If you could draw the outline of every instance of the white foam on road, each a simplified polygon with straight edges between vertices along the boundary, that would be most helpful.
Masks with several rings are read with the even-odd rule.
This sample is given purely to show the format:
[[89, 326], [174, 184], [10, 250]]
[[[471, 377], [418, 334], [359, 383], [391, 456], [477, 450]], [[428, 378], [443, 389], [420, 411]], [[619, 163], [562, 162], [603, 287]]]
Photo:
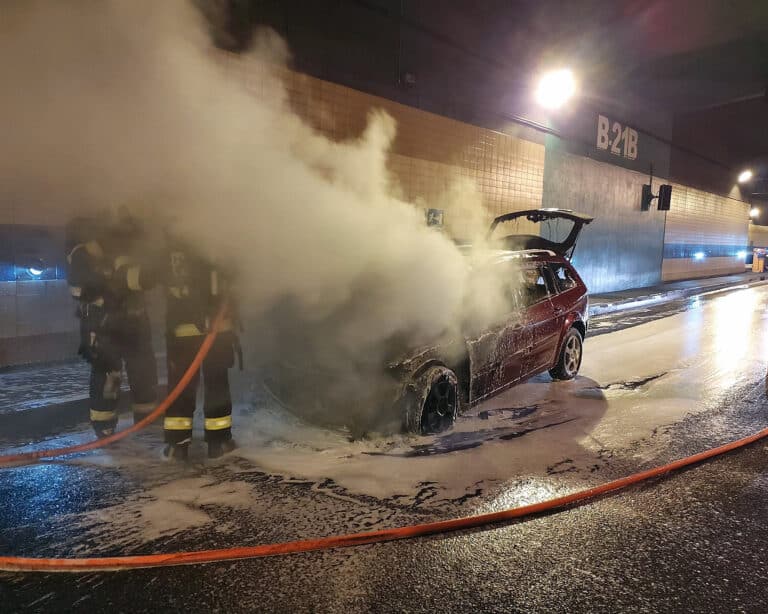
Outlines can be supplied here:
[[[260, 396], [252, 404], [240, 403], [235, 411], [235, 431], [240, 447], [237, 452], [207, 466], [217, 475], [197, 464], [188, 469], [159, 464], [162, 433], [156, 429], [115, 447], [66, 461], [111, 467], [155, 482], [150, 488], [117, 504], [71, 518], [87, 532], [92, 544], [132, 546], [154, 539], [208, 526], [227, 531], [215, 521], [216, 509], [255, 509], [259, 496], [241, 474], [254, 469], [239, 460], [245, 458], [265, 472], [286, 478], [319, 482], [330, 479], [351, 494], [365, 494], [380, 498], [401, 496], [403, 502], [412, 501], [427, 483], [434, 492], [430, 505], [484, 490], [474, 509], [495, 509], [537, 501], [605, 479], [600, 471], [614, 454], [639, 464], [663, 455], [668, 441], [660, 428], [722, 403], [733, 386], [763, 378], [768, 347], [768, 288], [743, 290], [703, 304], [697, 309], [587, 340], [581, 377], [571, 382], [553, 382], [545, 375], [509, 390], [472, 410], [444, 437], [412, 437], [401, 435], [351, 442], [345, 433], [310, 425]], [[91, 434], [83, 431], [45, 442], [46, 446], [90, 439]], [[422, 446], [453, 448], [451, 452], [421, 456], [405, 456]], [[204, 450], [198, 442], [193, 449], [194, 462], [202, 461]], [[458, 450], [466, 442], [477, 446]]]
[[[215, 509], [240, 510], [250, 509], [254, 499], [253, 486], [241, 481], [230, 481], [219, 483], [209, 476], [179, 479], [130, 497], [124, 502], [70, 517], [72, 524], [83, 528], [83, 534], [78, 536], [80, 542], [96, 542], [97, 548], [134, 547], [152, 540], [180, 535], [193, 529], [211, 525], [218, 531], [226, 532], [232, 528], [226, 523], [216, 522]], [[90, 543], [75, 550], [93, 552], [94, 545]]]
[[[570, 459], [569, 466], [588, 466], [598, 462], [604, 452], [628, 448], [633, 444], [649, 438], [660, 428], [717, 405], [735, 385], [756, 381], [764, 375], [768, 344], [767, 288], [751, 288], [726, 295], [679, 314], [587, 340], [580, 378], [572, 382], [551, 382], [545, 375], [512, 389], [473, 409], [456, 427], [455, 434], [514, 427], [535, 429], [559, 422], [563, 424], [537, 430], [518, 438], [490, 441], [475, 448], [427, 457], [401, 457], [415, 446], [433, 444], [436, 437], [393, 437], [356, 442], [346, 441], [343, 434], [307, 425], [278, 408], [263, 405], [254, 411], [241, 411], [236, 431], [243, 446], [239, 453], [270, 472], [314, 479], [331, 478], [350, 490], [380, 497], [413, 490], [424, 482], [437, 482], [449, 497], [469, 491], [480, 481], [489, 483], [546, 476], [555, 464]], [[502, 413], [482, 421], [478, 416], [485, 410], [536, 405], [538, 409], [529, 417], [512, 421]], [[635, 451], [639, 461], [652, 459], [665, 444], [664, 436], [656, 435], [654, 444]], [[653, 377], [643, 385], [636, 382]]]

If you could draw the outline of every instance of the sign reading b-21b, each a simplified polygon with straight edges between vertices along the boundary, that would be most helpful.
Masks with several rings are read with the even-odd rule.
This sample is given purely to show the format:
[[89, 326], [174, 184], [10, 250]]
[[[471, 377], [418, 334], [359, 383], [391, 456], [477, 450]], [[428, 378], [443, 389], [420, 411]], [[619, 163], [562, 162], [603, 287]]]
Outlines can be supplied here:
[[628, 126], [622, 126], [619, 122], [615, 121], [611, 122], [609, 118], [601, 114], [598, 116], [596, 145], [598, 149], [609, 151], [612, 155], [621, 156], [630, 160], [636, 160], [638, 156], [638, 131]]

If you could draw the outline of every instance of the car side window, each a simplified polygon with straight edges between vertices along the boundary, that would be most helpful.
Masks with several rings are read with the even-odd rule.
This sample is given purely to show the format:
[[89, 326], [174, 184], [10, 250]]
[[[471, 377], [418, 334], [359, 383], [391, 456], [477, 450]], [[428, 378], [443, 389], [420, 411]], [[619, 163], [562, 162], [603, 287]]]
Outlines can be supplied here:
[[542, 268], [538, 266], [523, 269], [522, 274], [522, 285], [521, 292], [522, 302], [524, 306], [532, 305], [546, 299], [550, 293], [550, 289]]
[[577, 284], [569, 269], [563, 265], [553, 264], [549, 266], [555, 282], [557, 293], [564, 292], [576, 286]]

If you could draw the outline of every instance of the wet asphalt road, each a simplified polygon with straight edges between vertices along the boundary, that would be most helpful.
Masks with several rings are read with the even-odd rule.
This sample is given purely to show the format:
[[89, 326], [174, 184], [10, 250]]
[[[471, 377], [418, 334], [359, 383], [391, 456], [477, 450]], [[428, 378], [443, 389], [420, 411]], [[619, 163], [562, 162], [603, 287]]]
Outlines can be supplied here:
[[686, 297], [671, 301], [654, 304], [636, 309], [622, 310], [602, 315], [594, 316], [590, 319], [590, 329], [587, 337], [593, 337], [604, 334], [614, 332], [687, 311], [699, 309], [706, 304], [732, 292], [728, 290], [715, 290], [698, 295]]
[[[0, 611], [130, 611], [401, 612], [766, 612], [768, 603], [768, 448], [759, 442], [745, 450], [575, 509], [487, 530], [319, 553], [201, 566], [102, 574], [54, 575], [0, 574]], [[421, 499], [380, 499], [353, 495], [330, 483], [321, 484], [269, 477], [242, 460], [237, 478], [253, 484], [258, 496], [251, 511], [237, 510], [218, 518], [222, 530], [194, 529], [180, 536], [120, 547], [100, 555], [193, 549], [260, 543], [345, 531], [362, 531], [478, 512], [479, 497], [430, 504], [428, 485]], [[173, 478], [167, 466], [133, 472], [72, 463], [54, 463], [0, 472], [0, 497], [3, 507], [0, 552], [44, 557], [77, 552], [78, 545], [92, 546], [101, 534], [67, 526], [70, 515], [129, 497]], [[600, 475], [606, 481], [764, 428], [768, 411], [760, 380], [735, 388], [721, 405], [665, 429], [672, 442], [662, 457], [645, 462], [628, 454], [613, 460]], [[213, 465], [190, 468], [189, 474], [225, 483], [233, 468]], [[663, 306], [641, 317], [665, 317]], [[567, 474], [550, 479], [567, 481]]]

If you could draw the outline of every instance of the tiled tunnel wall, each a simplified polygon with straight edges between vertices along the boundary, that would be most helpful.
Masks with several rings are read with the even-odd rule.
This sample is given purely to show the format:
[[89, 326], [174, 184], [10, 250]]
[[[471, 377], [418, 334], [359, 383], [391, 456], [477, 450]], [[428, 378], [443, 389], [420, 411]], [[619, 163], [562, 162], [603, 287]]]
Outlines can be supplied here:
[[[747, 245], [746, 204], [675, 185], [672, 207], [666, 222], [667, 241], [665, 245], [663, 212], [639, 212], [639, 193], [645, 176], [607, 164], [547, 149], [547, 178], [545, 182], [545, 145], [540, 133], [513, 124], [496, 131], [467, 124], [307, 76], [285, 71], [285, 81], [292, 109], [334, 141], [358, 136], [364, 127], [369, 110], [382, 107], [397, 120], [398, 130], [389, 160], [389, 168], [404, 198], [421, 207], [444, 208], [446, 229], [460, 239], [468, 235], [471, 219], [483, 218], [484, 223], [500, 213], [544, 206], [568, 207], [594, 214], [597, 220], [588, 228], [576, 250], [578, 265], [593, 293], [656, 283], [662, 279], [709, 275], [740, 270], [729, 250]], [[63, 220], [54, 203], [31, 207], [2, 199], [0, 212], [0, 366], [73, 357], [77, 346], [77, 324], [64, 277]], [[262, 88], [259, 73], [232, 54], [226, 61], [257, 96]], [[30, 263], [38, 257], [44, 261], [44, 271], [37, 279], [29, 273]], [[678, 254], [687, 254], [686, 249], [708, 250], [706, 259], [694, 261]], [[469, 203], [480, 202], [479, 211]]]
[[743, 272], [744, 266], [743, 250], [747, 249], [748, 242], [749, 205], [742, 201], [706, 192], [682, 185], [673, 184], [671, 207], [667, 213], [662, 278], [666, 281]]
[[74, 316], [74, 306], [67, 286], [64, 260], [63, 223], [49, 207], [42, 206], [37, 209], [6, 201], [0, 209], [0, 366], [42, 361], [53, 361], [73, 357], [77, 348], [77, 322]]
[[[283, 72], [291, 108], [328, 138], [338, 141], [358, 137], [366, 125], [369, 111], [381, 108], [394, 118], [397, 124], [397, 133], [389, 156], [389, 170], [403, 197], [419, 206], [443, 209], [446, 229], [458, 238], [465, 238], [469, 231], [467, 219], [479, 217], [489, 223], [493, 217], [511, 211], [539, 207], [541, 202], [544, 170], [544, 149], [542, 137], [531, 130], [524, 132], [525, 138], [464, 123], [291, 71]], [[470, 201], [479, 205], [475, 211], [468, 209]], [[519, 133], [522, 129], [512, 126], [512, 131]]]
[[[542, 135], [513, 126], [506, 127], [507, 133], [470, 125], [304, 75], [284, 71], [291, 107], [330, 138], [337, 140], [359, 136], [371, 108], [382, 108], [397, 120], [398, 130], [390, 158], [390, 169], [410, 202], [445, 209], [446, 229], [460, 239], [467, 235], [468, 222], [477, 212], [465, 208], [473, 188], [482, 201], [481, 212], [486, 221], [502, 213], [541, 206], [570, 208], [592, 214], [597, 218], [580, 239], [576, 254], [577, 263], [593, 293], [652, 285], [667, 280], [708, 276], [741, 271], [741, 262], [736, 254], [747, 246], [746, 203], [681, 185], [674, 185], [672, 208], [667, 217], [654, 206], [647, 212], [640, 211], [640, 193], [648, 176], [604, 163], [563, 153], [548, 140], [545, 153]], [[706, 255], [699, 260], [693, 256], [701, 251]], [[236, 68], [248, 69], [244, 62]], [[657, 178], [654, 188], [664, 181]]]

